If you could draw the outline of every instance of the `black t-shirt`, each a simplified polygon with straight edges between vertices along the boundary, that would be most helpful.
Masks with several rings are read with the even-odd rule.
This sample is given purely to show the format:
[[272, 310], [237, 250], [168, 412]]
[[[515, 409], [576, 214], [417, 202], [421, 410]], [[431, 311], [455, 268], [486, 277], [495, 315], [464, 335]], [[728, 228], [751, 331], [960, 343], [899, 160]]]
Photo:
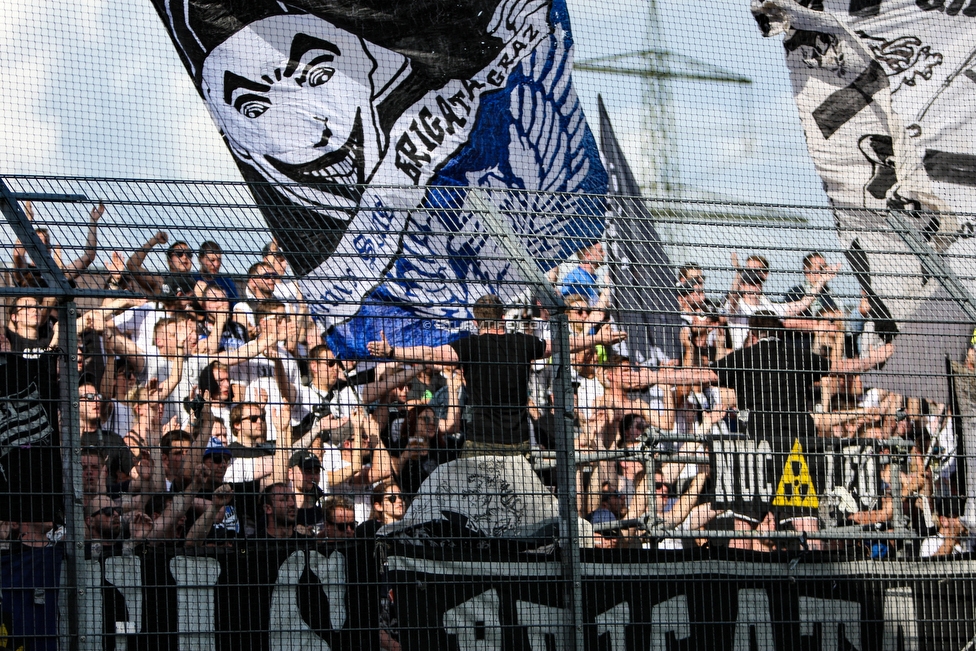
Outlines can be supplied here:
[[315, 525], [324, 523], [325, 520], [324, 511], [320, 503], [322, 498], [326, 497], [326, 493], [317, 486], [314, 486], [314, 499], [312, 507], [297, 508], [296, 524], [311, 527]]
[[26, 359], [19, 353], [0, 353], [0, 464], [0, 520], [11, 521], [42, 522], [53, 521], [63, 507], [63, 487], [58, 418], [59, 388], [57, 372], [57, 355], [40, 353], [36, 358]]
[[51, 326], [47, 325], [39, 331], [39, 335], [36, 339], [28, 338], [21, 336], [9, 328], [6, 329], [5, 333], [13, 352], [22, 353], [25, 358], [31, 359], [35, 359], [42, 353], [47, 352], [52, 340], [53, 332]]
[[527, 409], [529, 376], [532, 361], [546, 355], [546, 342], [536, 337], [521, 333], [473, 335], [450, 344], [459, 358], [467, 387], [467, 403], [470, 416], [466, 436], [468, 441], [498, 444], [519, 444], [529, 441], [529, 422]]
[[802, 347], [774, 338], [768, 338], [734, 352], [713, 365], [721, 386], [735, 389], [739, 410], [749, 410], [747, 432], [759, 439], [778, 442], [784, 441], [787, 446], [797, 437], [809, 437], [816, 434], [811, 414], [814, 383], [829, 372], [829, 360]]

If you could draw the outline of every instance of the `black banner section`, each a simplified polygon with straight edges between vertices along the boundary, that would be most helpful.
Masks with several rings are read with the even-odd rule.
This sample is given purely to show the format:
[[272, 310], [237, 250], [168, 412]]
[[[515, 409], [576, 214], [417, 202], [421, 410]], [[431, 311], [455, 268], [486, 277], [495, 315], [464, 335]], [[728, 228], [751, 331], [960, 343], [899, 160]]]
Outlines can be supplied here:
[[15, 522], [53, 522], [62, 505], [62, 467], [58, 421], [59, 393], [57, 366], [59, 356], [46, 352], [26, 350], [22, 353], [8, 352], [0, 353], [0, 465], [0, 520]]
[[[403, 651], [426, 651], [460, 649], [545, 651], [564, 648], [573, 623], [563, 600], [568, 588], [557, 556], [519, 551], [519, 545], [428, 538], [405, 541], [359, 539], [340, 546], [297, 541], [202, 550], [200, 555], [175, 554], [172, 550], [135, 548], [119, 554], [83, 561], [81, 572], [101, 589], [79, 593], [83, 649], [341, 650], [372, 651], [394, 639]], [[587, 650], [774, 650], [943, 651], [967, 648], [976, 635], [976, 564], [970, 556], [937, 561], [844, 561], [825, 554], [768, 555], [704, 548], [696, 552], [659, 552], [640, 550], [582, 550], [583, 625]], [[57, 592], [62, 557], [59, 547], [21, 548], [0, 555], [3, 600], [0, 647], [57, 650]]]
[[976, 187], [976, 155], [960, 153], [947, 152], [936, 150], [926, 150], [923, 162], [927, 175], [934, 180], [959, 185]]
[[211, 548], [196, 556], [151, 549], [85, 561], [85, 571], [102, 589], [90, 597], [82, 596], [82, 634], [90, 639], [102, 637], [102, 649], [168, 650], [193, 648], [235, 651], [281, 649], [285, 648], [309, 650], [352, 649], [367, 651], [379, 648], [379, 617], [380, 591], [373, 569], [372, 544], [325, 545], [309, 541], [284, 541], [277, 544], [241, 545], [215, 550]]
[[850, 0], [849, 9], [849, 14], [860, 17], [866, 17], [880, 14], [882, 0]]
[[675, 286], [676, 273], [654, 226], [653, 217], [641, 197], [641, 191], [615, 135], [602, 99], [598, 95], [600, 147], [609, 177], [609, 201], [613, 214], [609, 253], [614, 291], [614, 306], [617, 322], [628, 334], [627, 344], [630, 351], [645, 359], [654, 359], [652, 349], [657, 346], [671, 359], [681, 359], [680, 330], [682, 324]]
[[[583, 601], [586, 648], [590, 650], [693, 650], [868, 651], [895, 650], [942, 651], [964, 648], [976, 633], [972, 580], [976, 565], [971, 562], [924, 564], [862, 562], [835, 563], [743, 556], [741, 560], [701, 560], [689, 556], [588, 550], [583, 562]], [[442, 559], [390, 556], [391, 577], [400, 614], [400, 643], [403, 651], [429, 651], [433, 649], [529, 650], [564, 649], [573, 623], [560, 597], [565, 586], [560, 580], [559, 563], [491, 561], [482, 557]]]
[[831, 94], [814, 110], [812, 114], [825, 139], [829, 139], [832, 135], [859, 112], [871, 103], [875, 94], [882, 89], [888, 86], [887, 77], [881, 65], [873, 60], [864, 71], [848, 86]]

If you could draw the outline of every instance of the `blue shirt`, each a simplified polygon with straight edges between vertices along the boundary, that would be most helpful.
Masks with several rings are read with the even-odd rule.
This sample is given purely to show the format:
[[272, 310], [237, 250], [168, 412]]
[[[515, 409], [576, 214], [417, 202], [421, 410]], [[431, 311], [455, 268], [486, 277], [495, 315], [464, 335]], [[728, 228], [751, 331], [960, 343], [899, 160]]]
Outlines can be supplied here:
[[563, 296], [574, 294], [580, 295], [586, 298], [588, 302], [592, 305], [598, 300], [600, 295], [598, 282], [595, 276], [581, 267], [577, 267], [567, 275], [562, 282], [561, 292]]

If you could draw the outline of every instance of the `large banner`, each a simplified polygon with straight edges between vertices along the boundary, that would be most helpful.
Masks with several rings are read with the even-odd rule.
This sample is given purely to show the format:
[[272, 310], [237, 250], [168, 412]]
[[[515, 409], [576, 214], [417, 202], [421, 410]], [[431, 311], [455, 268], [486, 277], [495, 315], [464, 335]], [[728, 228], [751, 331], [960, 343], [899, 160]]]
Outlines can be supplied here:
[[[405, 651], [457, 650], [542, 651], [566, 648], [575, 623], [566, 602], [568, 585], [554, 554], [517, 554], [498, 545], [473, 545], [464, 550], [450, 541], [427, 538], [408, 542], [360, 540], [337, 546], [289, 543], [211, 550], [196, 556], [155, 549], [82, 561], [83, 578], [99, 588], [76, 594], [81, 621], [79, 647], [85, 650], [131, 649], [306, 650], [378, 650], [382, 629]], [[758, 650], [957, 651], [968, 647], [976, 633], [973, 586], [976, 568], [971, 560], [923, 563], [887, 562], [832, 562], [828, 556], [782, 557], [741, 554], [733, 559], [718, 550], [701, 554], [667, 552], [584, 550], [582, 561], [582, 629], [586, 650]], [[8, 626], [0, 635], [0, 644], [9, 648], [56, 648], [56, 579], [37, 577], [9, 584], [10, 569], [43, 565], [56, 569], [60, 555], [50, 549], [3, 555], [3, 614]], [[62, 625], [66, 624], [67, 593], [61, 590]]]
[[654, 218], [642, 198], [639, 185], [618, 141], [602, 98], [598, 96], [599, 122], [601, 151], [607, 166], [610, 181], [609, 198], [611, 220], [608, 230], [612, 239], [610, 247], [611, 278], [614, 285], [613, 306], [617, 322], [627, 334], [627, 349], [631, 357], [640, 364], [660, 357], [655, 351], [662, 351], [668, 359], [681, 359], [680, 329], [684, 325], [677, 298], [676, 280], [677, 274], [654, 224]]
[[[967, 0], [752, 0], [752, 10], [765, 36], [782, 35], [793, 90], [810, 153], [836, 212], [838, 229], [859, 284], [871, 299], [874, 317], [887, 327], [889, 318], [929, 320], [921, 302], [937, 290], [932, 273], [895, 232], [884, 209], [894, 209], [961, 278], [972, 296], [976, 293], [973, 272], [963, 254], [972, 255], [975, 223], [971, 214], [976, 196], [976, 111], [972, 100], [976, 82], [976, 18], [976, 11]], [[949, 350], [940, 350], [933, 356], [941, 361]]]
[[972, 616], [973, 594], [967, 585], [975, 568], [970, 564], [843, 563], [762, 560], [759, 555], [735, 560], [708, 560], [680, 554], [639, 552], [618, 554], [597, 550], [585, 551], [582, 566], [582, 622], [576, 622], [565, 600], [566, 584], [558, 563], [513, 559], [495, 559], [428, 552], [423, 556], [408, 548], [388, 558], [400, 623], [400, 641], [403, 651], [436, 649], [531, 650], [564, 649], [576, 623], [582, 624], [585, 649], [621, 651], [686, 649], [751, 651], [836, 650], [944, 651], [966, 649], [976, 632]]
[[[509, 298], [522, 289], [505, 283], [520, 280], [477, 213], [467, 206], [467, 192], [478, 187], [507, 218], [544, 270], [601, 236], [607, 177], [571, 82], [572, 38], [565, 0], [452, 0], [381, 2], [366, 0], [252, 0], [153, 0], [160, 17], [296, 274], [317, 316], [339, 320], [372, 312], [361, 305], [407, 304], [426, 303], [422, 315], [453, 320], [467, 315], [459, 304], [494, 290]], [[457, 190], [431, 190], [429, 186], [449, 186]]]

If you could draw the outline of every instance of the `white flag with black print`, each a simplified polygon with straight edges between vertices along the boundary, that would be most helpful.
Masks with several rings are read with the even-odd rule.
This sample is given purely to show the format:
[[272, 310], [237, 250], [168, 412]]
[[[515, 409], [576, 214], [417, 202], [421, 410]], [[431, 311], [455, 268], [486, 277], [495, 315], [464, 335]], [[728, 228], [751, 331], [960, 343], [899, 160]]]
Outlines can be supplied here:
[[976, 294], [973, 269], [966, 259], [975, 252], [973, 208], [976, 196], [976, 0], [752, 0], [752, 10], [765, 36], [783, 34], [788, 68], [808, 147], [836, 213], [838, 230], [859, 284], [870, 295], [875, 319], [905, 321], [921, 313], [922, 302], [939, 284], [893, 229], [888, 208], [910, 225], [958, 276], [971, 295]]

